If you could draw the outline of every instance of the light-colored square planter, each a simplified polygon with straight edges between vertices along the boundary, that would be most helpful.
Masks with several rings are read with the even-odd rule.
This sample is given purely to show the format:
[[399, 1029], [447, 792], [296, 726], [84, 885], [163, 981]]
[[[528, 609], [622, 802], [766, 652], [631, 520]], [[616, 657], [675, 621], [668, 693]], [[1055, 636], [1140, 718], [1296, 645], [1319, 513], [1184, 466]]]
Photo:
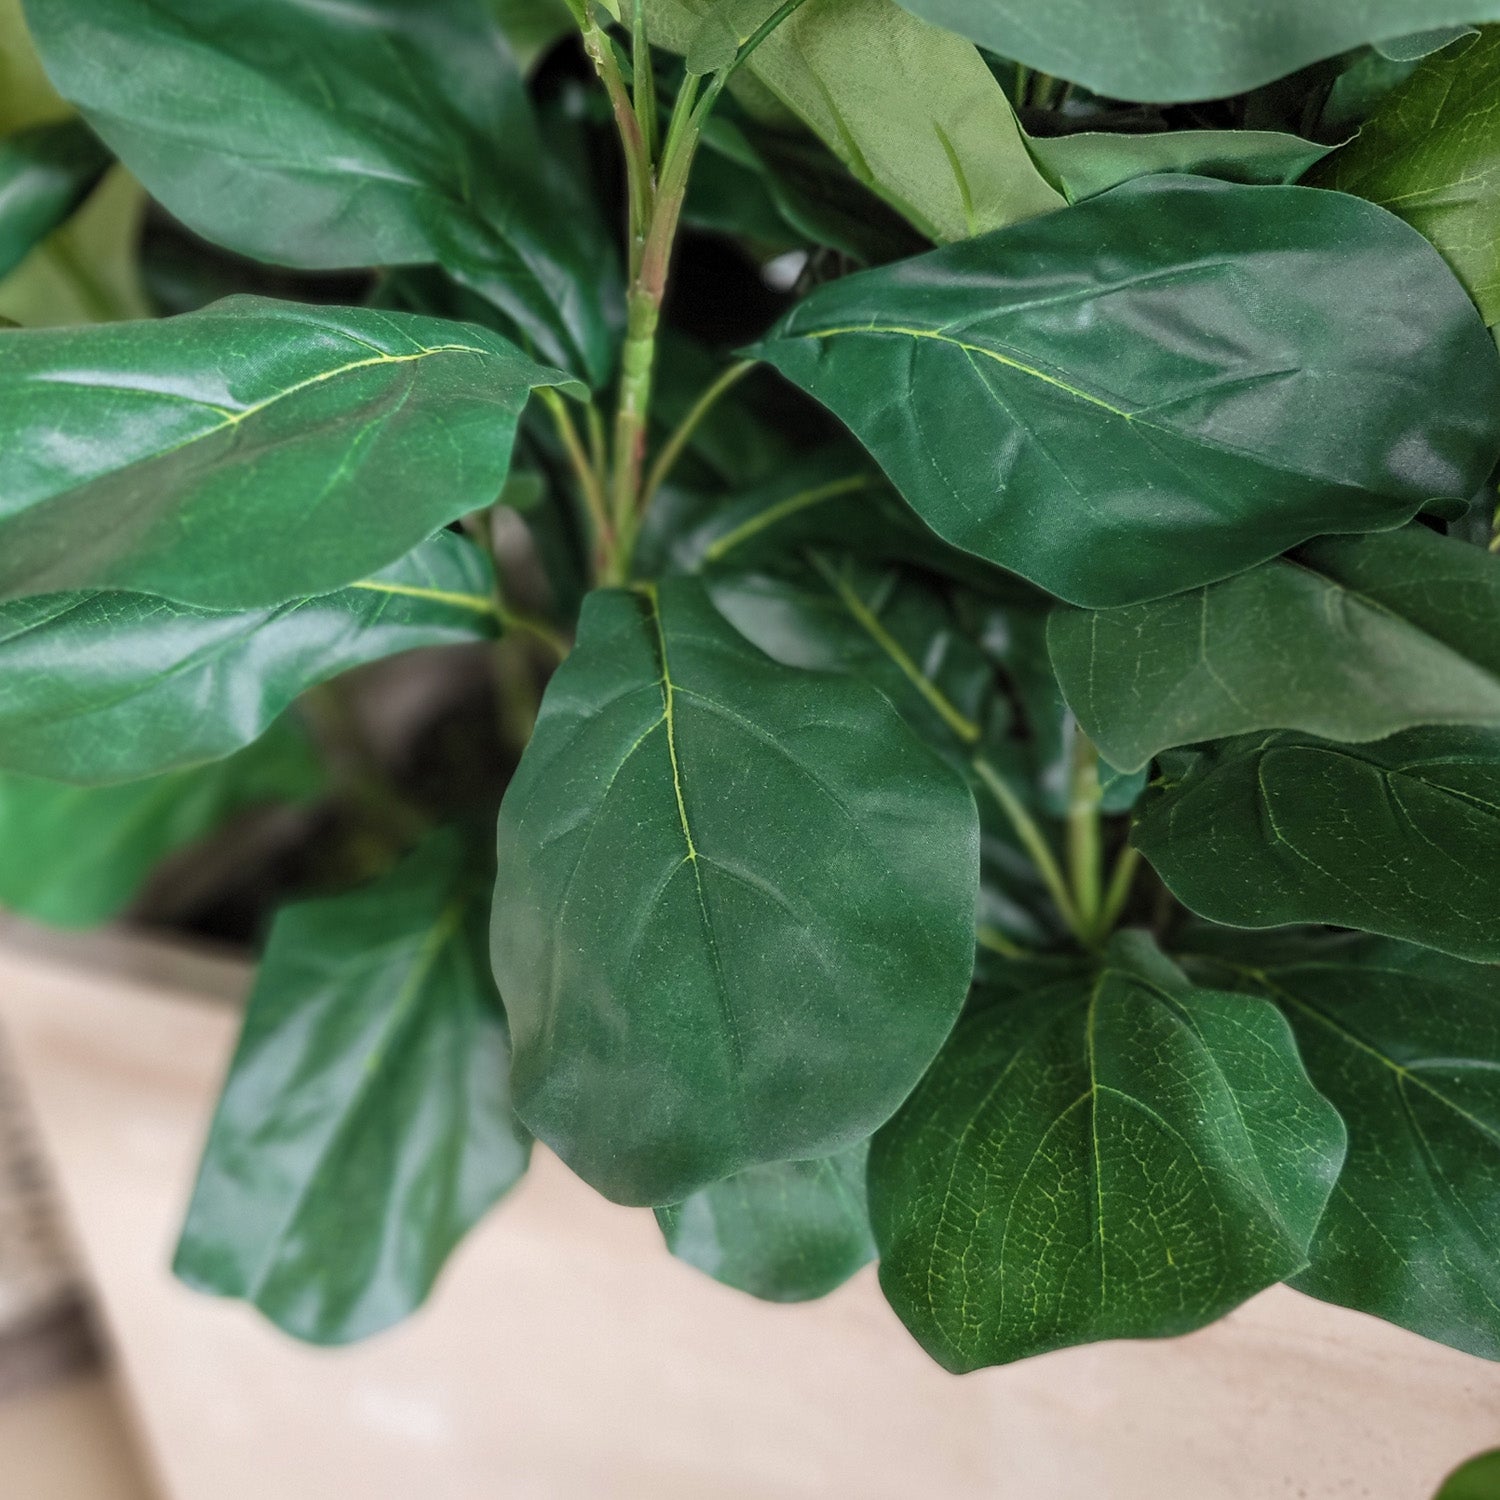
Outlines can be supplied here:
[[796, 1308], [769, 1307], [715, 1285], [666, 1255], [650, 1214], [605, 1204], [542, 1151], [528, 1180], [460, 1249], [427, 1309], [401, 1329], [350, 1351], [310, 1351], [285, 1339], [247, 1310], [192, 1294], [172, 1281], [167, 1265], [212, 1100], [234, 1036], [245, 970], [122, 938], [68, 943], [0, 925], [0, 1015], [167, 1500], [616, 1500], [1272, 1500], [1277, 1497], [1425, 1500], [1459, 1459], [1500, 1442], [1500, 1369], [1367, 1319], [1275, 1288], [1212, 1328], [1177, 1341], [1099, 1345], [956, 1379], [927, 1362], [883, 1303], [870, 1272], [822, 1303]]

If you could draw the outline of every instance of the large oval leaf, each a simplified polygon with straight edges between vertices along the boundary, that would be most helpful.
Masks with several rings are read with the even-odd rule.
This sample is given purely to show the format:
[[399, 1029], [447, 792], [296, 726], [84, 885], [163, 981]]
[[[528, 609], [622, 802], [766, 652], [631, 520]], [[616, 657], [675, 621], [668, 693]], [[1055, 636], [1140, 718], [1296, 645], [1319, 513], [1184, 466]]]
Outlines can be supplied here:
[[1310, 1266], [1292, 1284], [1313, 1296], [1370, 1313], [1475, 1355], [1500, 1357], [1500, 971], [1387, 940], [1349, 937], [1267, 945], [1225, 935], [1211, 945], [1207, 974], [1231, 961], [1231, 981], [1272, 997], [1287, 1014], [1312, 1080], [1339, 1110], [1349, 1129], [1348, 1157], [1313, 1243]]
[[617, 1201], [661, 1205], [757, 1163], [830, 1154], [870, 1135], [915, 1084], [959, 1012], [971, 973], [978, 862], [976, 807], [963, 780], [915, 737], [880, 692], [859, 681], [785, 668], [760, 654], [718, 614], [696, 581], [676, 578], [638, 592], [602, 591], [586, 601], [576, 648], [549, 685], [536, 730], [501, 809], [492, 955], [515, 1035], [515, 1092], [521, 1118], [589, 1182]]
[[1182, 176], [1140, 179], [1061, 213], [832, 283], [805, 299], [754, 351], [832, 409], [866, 445], [917, 512], [945, 539], [1015, 571], [1074, 603], [1098, 606], [1132, 603], [1224, 577], [1316, 535], [1398, 526], [1436, 494], [1468, 499], [1485, 479], [1500, 449], [1500, 360], [1472, 306], [1432, 248], [1392, 216], [1343, 195], [1293, 187], [1247, 187]]
[[219, 609], [272, 605], [342, 587], [394, 562], [443, 526], [492, 502], [505, 477], [519, 413], [535, 385], [569, 383], [488, 330], [441, 319], [368, 310], [326, 309], [253, 297], [236, 297], [178, 318], [101, 328], [0, 333], [0, 447], [9, 455], [0, 503], [0, 599], [90, 587], [141, 591]]
[[1253, 89], [1312, 63], [1361, 45], [1500, 16], [1498, 0], [1211, 0], [1117, 0], [1103, 8], [1077, 0], [1040, 7], [1033, 0], [900, 0], [912, 12], [1041, 71], [1082, 83], [1094, 92], [1116, 98], [1168, 102], [1217, 98]]
[[61, 928], [84, 928], [107, 921], [127, 906], [161, 860], [210, 833], [238, 813], [257, 805], [305, 800], [322, 789], [322, 772], [307, 740], [283, 719], [252, 746], [226, 759], [190, 769], [107, 787], [82, 787], [29, 776], [0, 773], [0, 907]]
[[1164, 172], [1190, 173], [1246, 184], [1291, 184], [1335, 148], [1274, 130], [1194, 130], [1134, 132], [1118, 131], [1082, 131], [1062, 136], [1026, 137], [1031, 154], [1072, 204], [1139, 177]]
[[1321, 540], [1228, 580], [1168, 598], [1107, 611], [1056, 610], [1047, 627], [1051, 657], [1067, 701], [1098, 748], [1117, 766], [1137, 770], [1162, 749], [1264, 729], [1294, 729], [1340, 741], [1369, 741], [1418, 725], [1500, 723], [1500, 561], [1479, 548], [1413, 527], [1392, 533]]
[[143, 594], [88, 592], [41, 596], [0, 604], [0, 768], [74, 783], [104, 783], [151, 776], [227, 755], [256, 738], [300, 693], [355, 666], [415, 648], [480, 640], [497, 631], [488, 565], [476, 547], [445, 532], [381, 573], [338, 592], [259, 610], [228, 613], [184, 606]]
[[340, 1344], [373, 1334], [403, 1318], [425, 1299], [451, 1249], [526, 1169], [530, 1143], [510, 1112], [506, 1028], [484, 957], [485, 881], [467, 866], [455, 841], [440, 835], [388, 876], [355, 893], [291, 906], [278, 916], [209, 1137], [174, 1266], [177, 1275], [197, 1289], [248, 1300], [286, 1332], [315, 1343]]
[[973, 1007], [909, 1102], [873, 1142], [869, 1198], [887, 1298], [924, 1347], [950, 1370], [964, 1371], [1102, 1338], [1167, 1336], [1195, 1329], [1307, 1264], [1309, 1245], [1343, 1158], [1344, 1132], [1338, 1116], [1307, 1080], [1288, 1025], [1266, 1001], [1191, 987], [1141, 934], [1115, 940], [1097, 976], [990, 999]]
[[1321, 184], [1358, 195], [1385, 206], [1421, 231], [1446, 257], [1490, 324], [1500, 321], [1500, 131], [1500, 28], [1488, 28], [1473, 45], [1429, 59], [1402, 85], [1388, 95], [1354, 141], [1337, 153], [1318, 174]]
[[656, 1215], [671, 1253], [725, 1284], [772, 1302], [797, 1302], [821, 1297], [840, 1286], [874, 1257], [875, 1249], [869, 1221], [864, 1180], [869, 1143], [863, 1142], [829, 1158], [761, 1164], [700, 1190], [679, 1204], [657, 1208]]
[[1254, 928], [1320, 922], [1397, 937], [1464, 958], [1500, 962], [1500, 916], [1493, 895], [1500, 878], [1500, 730], [1452, 728], [1412, 730], [1369, 745], [1343, 745], [1291, 735], [1250, 736], [1164, 757], [1165, 779], [1149, 790], [1132, 838], [1175, 895], [1194, 912], [1226, 925]]
[[[938, 241], [954, 240], [1053, 210], [1064, 202], [1034, 166], [1004, 91], [974, 47], [905, 13], [893, 0], [821, 0], [792, 14], [755, 50], [745, 69], [783, 105], [803, 120], [866, 186], [879, 194], [921, 232]], [[647, 0], [648, 29], [653, 41], [686, 52], [714, 0]], [[738, 30], [746, 34], [776, 8], [776, 0], [737, 7]]]
[[260, 0], [250, 9], [234, 0], [28, 0], [27, 13], [48, 73], [158, 201], [207, 238], [267, 262], [313, 268], [438, 262], [505, 312], [544, 357], [601, 381], [608, 373], [617, 278], [606, 239], [580, 184], [548, 157], [509, 47], [481, 0], [363, 0], [357, 5], [306, 4], [303, 0]]
[[101, 177], [111, 158], [90, 130], [77, 120], [32, 127], [0, 141], [0, 278], [8, 275], [47, 234], [66, 219]]

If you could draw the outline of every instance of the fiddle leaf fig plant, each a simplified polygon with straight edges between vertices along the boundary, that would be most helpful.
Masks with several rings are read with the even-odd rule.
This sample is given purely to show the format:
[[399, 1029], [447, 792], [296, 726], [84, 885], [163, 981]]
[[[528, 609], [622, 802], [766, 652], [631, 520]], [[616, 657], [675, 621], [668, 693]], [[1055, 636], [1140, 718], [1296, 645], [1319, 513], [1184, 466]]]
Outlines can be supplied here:
[[[0, 17], [24, 92], [0, 124], [0, 306], [23, 309], [0, 333], [0, 901], [35, 919], [80, 926], [125, 908], [155, 864], [252, 803], [338, 803], [361, 838], [359, 867], [315, 865], [272, 926], [175, 1259], [185, 1282], [248, 1301], [297, 1338], [335, 1344], [380, 1331], [418, 1307], [456, 1243], [522, 1175], [536, 1141], [608, 1198], [655, 1213], [668, 1251], [733, 1288], [782, 1302], [828, 1294], [872, 1260], [893, 1309], [935, 1360], [959, 1372], [1093, 1340], [1186, 1333], [1279, 1281], [1487, 1358], [1500, 1357], [1500, 907], [1500, 563], [1491, 534], [1500, 423], [1493, 275], [1500, 225], [1487, 130], [1500, 4], [1330, 1], [1309, 21], [1290, 3], [1024, 5], [1011, 0], [262, 0], [32, 0]], [[482, 678], [446, 729], [480, 771], [469, 796], [417, 782], [357, 729], [395, 709], [364, 669], [419, 648]], [[104, 193], [145, 190], [152, 207], [74, 234]]]

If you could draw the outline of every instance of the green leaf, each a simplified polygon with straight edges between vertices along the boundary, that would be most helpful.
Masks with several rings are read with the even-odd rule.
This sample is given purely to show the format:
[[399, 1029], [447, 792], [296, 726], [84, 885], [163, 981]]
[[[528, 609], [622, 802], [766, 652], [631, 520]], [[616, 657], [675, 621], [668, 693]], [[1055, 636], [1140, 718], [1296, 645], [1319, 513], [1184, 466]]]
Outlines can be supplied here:
[[914, 1085], [960, 1011], [972, 966], [978, 843], [975, 804], [963, 780], [918, 740], [880, 693], [862, 682], [786, 668], [767, 659], [718, 614], [696, 581], [680, 577], [634, 591], [598, 591], [585, 602], [576, 648], [549, 683], [535, 733], [502, 805], [492, 955], [515, 1035], [515, 1090], [519, 1115], [587, 1181], [618, 1202], [668, 1204], [754, 1164], [832, 1154], [868, 1137]]
[[0, 134], [8, 134], [23, 127], [66, 119], [72, 111], [51, 86], [33, 47], [20, 0], [0, 0]]
[[1239, 183], [1275, 185], [1293, 183], [1335, 148], [1281, 132], [1250, 130], [1184, 130], [1141, 133], [1113, 132], [1085, 132], [1053, 137], [1027, 137], [1029, 149], [1043, 170], [1072, 203], [1094, 196], [1131, 179], [1162, 172], [1191, 173]]
[[915, 14], [967, 37], [992, 51], [1036, 69], [1083, 84], [1093, 92], [1119, 99], [1148, 100], [1160, 103], [1212, 99], [1249, 91], [1314, 62], [1365, 44], [1474, 21], [1500, 18], [1500, 0], [1241, 0], [1117, 0], [1105, 10], [1076, 0], [1040, 8], [1031, 0], [901, 0]]
[[1492, 893], [1500, 876], [1500, 730], [1449, 728], [1412, 730], [1369, 745], [1343, 745], [1291, 735], [1249, 736], [1163, 757], [1166, 779], [1149, 789], [1132, 838], [1177, 898], [1197, 914], [1226, 925], [1255, 928], [1310, 922], [1325, 923], [1401, 938], [1457, 956], [1487, 962], [1500, 961], [1500, 925]]
[[530, 72], [547, 52], [562, 39], [575, 32], [575, 25], [565, 0], [488, 0], [489, 6], [508, 42], [523, 72]]
[[0, 141], [0, 278], [9, 274], [45, 236], [67, 219], [98, 181], [109, 162], [109, 155], [82, 122], [69, 121], [32, 127]]
[[791, 667], [854, 676], [879, 688], [927, 742], [963, 767], [985, 734], [995, 692], [994, 670], [974, 642], [965, 637], [950, 605], [936, 590], [900, 569], [812, 551], [805, 565], [791, 574], [721, 572], [705, 577], [705, 586], [718, 611], [746, 638], [772, 658]]
[[1382, 56], [1394, 62], [1411, 62], [1421, 60], [1450, 46], [1453, 42], [1466, 38], [1473, 38], [1480, 33], [1469, 25], [1448, 25], [1374, 42], [1374, 49]]
[[230, 0], [28, 0], [27, 13], [49, 75], [159, 202], [206, 238], [261, 260], [310, 268], [437, 263], [502, 309], [543, 357], [602, 382], [610, 369], [618, 281], [605, 233], [583, 188], [548, 157], [510, 48], [482, 0], [362, 0], [358, 6], [263, 0], [250, 9]]
[[1310, 1076], [1347, 1122], [1349, 1155], [1313, 1244], [1311, 1265], [1292, 1284], [1314, 1296], [1371, 1314], [1486, 1359], [1500, 1358], [1500, 1051], [1500, 971], [1383, 939], [1340, 937], [1252, 944], [1242, 935], [1208, 934], [1205, 973], [1231, 963], [1234, 982], [1276, 999], [1294, 1030]]
[[1114, 940], [1097, 975], [995, 997], [972, 1007], [911, 1099], [873, 1141], [869, 1200], [887, 1298], [923, 1346], [947, 1368], [960, 1372], [1102, 1338], [1169, 1336], [1199, 1327], [1307, 1264], [1309, 1244], [1343, 1159], [1345, 1133], [1337, 1115], [1307, 1080], [1286, 1022], [1268, 1001], [1193, 987], [1140, 933]]
[[1434, 495], [1470, 497], [1488, 475], [1500, 446], [1500, 359], [1474, 311], [1433, 249], [1393, 217], [1347, 196], [1294, 187], [1247, 187], [1176, 175], [1137, 180], [1059, 214], [831, 283], [802, 301], [753, 352], [832, 409], [865, 444], [919, 515], [945, 540], [1014, 571], [1073, 603], [1107, 607], [1160, 596], [1235, 573], [1315, 534], [1387, 529], [1407, 520]]
[[240, 613], [208, 611], [141, 594], [88, 592], [41, 596], [0, 604], [0, 769], [80, 783], [112, 782], [164, 772], [223, 757], [254, 740], [302, 692], [355, 666], [419, 647], [463, 643], [497, 634], [491, 571], [476, 547], [445, 532], [383, 572], [336, 593]]
[[[758, 48], [743, 68], [816, 133], [859, 179], [925, 235], [940, 241], [957, 239], [1057, 209], [1062, 201], [1034, 167], [1005, 94], [973, 46], [906, 15], [892, 0], [820, 0], [793, 13]], [[653, 43], [686, 53], [714, 0], [647, 0], [648, 29]], [[775, 0], [759, 0], [752, 10], [757, 23], [775, 9]]]
[[1448, 1476], [1433, 1500], [1494, 1500], [1500, 1493], [1500, 1448], [1477, 1456], [1461, 1465]]
[[221, 610], [270, 605], [342, 587], [389, 565], [441, 527], [492, 502], [505, 478], [518, 415], [535, 385], [571, 385], [562, 373], [538, 366], [497, 335], [478, 326], [397, 313], [313, 307], [254, 297], [236, 297], [176, 318], [95, 329], [0, 334], [0, 448], [13, 454], [0, 500], [0, 598], [87, 588], [140, 591]]
[[838, 1287], [875, 1256], [866, 1203], [865, 1172], [869, 1142], [862, 1142], [835, 1156], [754, 1166], [700, 1190], [680, 1203], [655, 1210], [671, 1253], [723, 1283], [771, 1302], [797, 1302], [822, 1297]]
[[524, 1173], [530, 1144], [510, 1110], [506, 1030], [484, 957], [485, 881], [466, 865], [453, 838], [439, 835], [388, 876], [354, 893], [291, 906], [277, 918], [210, 1135], [173, 1269], [196, 1289], [248, 1300], [286, 1332], [315, 1343], [342, 1344], [373, 1334], [402, 1319], [425, 1299], [453, 1246]]
[[1161, 600], [1104, 611], [1057, 610], [1047, 630], [1052, 660], [1068, 702], [1099, 749], [1117, 766], [1137, 770], [1162, 749], [1264, 729], [1293, 729], [1340, 741], [1369, 741], [1420, 725], [1500, 723], [1500, 561], [1479, 548], [1415, 527], [1366, 537], [1324, 539], [1228, 580]]
[[121, 167], [109, 170], [100, 185], [75, 214], [40, 245], [0, 284], [0, 318], [23, 327], [39, 328], [147, 317], [153, 312], [141, 282], [138, 251], [146, 205], [145, 192]]
[[1381, 103], [1356, 140], [1332, 157], [1317, 176], [1320, 183], [1381, 204], [1414, 226], [1442, 252], [1490, 324], [1500, 321], [1500, 122], [1500, 29], [1492, 26], [1464, 50], [1431, 57]]
[[86, 788], [0, 772], [0, 906], [57, 927], [82, 928], [105, 922], [126, 907], [155, 867], [168, 855], [199, 840], [240, 811], [263, 803], [304, 800], [321, 789], [321, 773], [305, 739], [283, 721], [250, 748], [211, 765], [108, 787]]

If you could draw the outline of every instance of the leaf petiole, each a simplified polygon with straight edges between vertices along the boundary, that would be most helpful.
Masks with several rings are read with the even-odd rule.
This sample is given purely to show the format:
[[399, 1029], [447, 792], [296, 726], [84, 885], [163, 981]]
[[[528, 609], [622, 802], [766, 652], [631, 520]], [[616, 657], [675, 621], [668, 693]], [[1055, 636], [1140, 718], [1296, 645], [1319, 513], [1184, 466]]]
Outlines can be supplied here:
[[978, 757], [972, 763], [975, 771], [1008, 819], [1044, 883], [1066, 925], [1084, 946], [1093, 946], [1093, 935], [1082, 922], [1061, 870], [1040, 830], [1000, 774], [984, 757]]

